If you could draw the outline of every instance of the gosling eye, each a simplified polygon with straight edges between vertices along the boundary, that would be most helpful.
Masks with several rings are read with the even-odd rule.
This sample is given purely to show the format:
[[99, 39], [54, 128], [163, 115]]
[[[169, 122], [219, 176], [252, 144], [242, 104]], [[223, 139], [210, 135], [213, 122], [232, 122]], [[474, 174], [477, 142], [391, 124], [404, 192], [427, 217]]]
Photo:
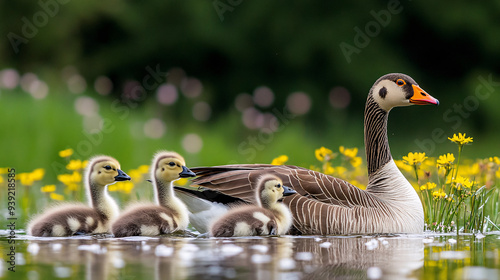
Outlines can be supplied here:
[[169, 166], [173, 167], [173, 166], [177, 165], [173, 162], [169, 162]]
[[280, 189], [278, 188], [281, 188], [281, 184], [278, 184], [277, 183], [276, 188]]
[[107, 170], [111, 170], [113, 168], [109, 165], [107, 165], [103, 167]]
[[396, 83], [398, 86], [402, 86], [406, 84], [406, 82], [402, 79], [398, 79], [396, 82]]

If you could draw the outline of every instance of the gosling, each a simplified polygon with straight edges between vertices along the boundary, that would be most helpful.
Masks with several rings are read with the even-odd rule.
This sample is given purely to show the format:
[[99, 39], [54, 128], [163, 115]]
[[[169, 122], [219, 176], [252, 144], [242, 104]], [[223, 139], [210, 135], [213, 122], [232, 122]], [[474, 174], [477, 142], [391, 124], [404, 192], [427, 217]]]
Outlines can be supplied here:
[[150, 169], [155, 196], [155, 204], [139, 204], [133, 205], [123, 212], [112, 226], [112, 232], [115, 237], [138, 236], [152, 236], [171, 233], [180, 230], [185, 230], [189, 223], [189, 213], [184, 203], [174, 195], [172, 182], [180, 178], [195, 177], [195, 173], [187, 168], [183, 157], [174, 152], [160, 151], [154, 157]]
[[257, 182], [256, 190], [255, 188], [257, 205], [248, 205], [236, 207], [230, 210], [214, 222], [210, 227], [210, 236], [217, 237], [253, 236], [256, 235], [279, 235], [287, 233], [291, 226], [293, 221], [290, 211], [284, 204], [280, 203], [284, 196], [295, 194], [296, 192], [292, 189], [283, 185], [281, 179], [273, 175], [268, 174], [261, 177]]
[[46, 212], [36, 217], [29, 223], [27, 231], [29, 235], [45, 237], [57, 237], [86, 234], [109, 233], [111, 222], [119, 215], [119, 209], [117, 204], [109, 195], [107, 191], [107, 185], [120, 181], [130, 180], [130, 177], [120, 169], [120, 163], [115, 159], [108, 156], [96, 156], [89, 160], [85, 173], [84, 185], [87, 193], [87, 197], [89, 205], [79, 204], [65, 204], [48, 209]]

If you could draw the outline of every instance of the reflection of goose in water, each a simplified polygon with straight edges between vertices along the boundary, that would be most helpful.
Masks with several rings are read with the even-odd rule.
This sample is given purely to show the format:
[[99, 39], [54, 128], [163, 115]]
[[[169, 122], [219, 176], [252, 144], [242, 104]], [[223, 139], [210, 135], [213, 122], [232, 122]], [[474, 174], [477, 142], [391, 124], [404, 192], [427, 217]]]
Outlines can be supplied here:
[[42, 265], [51, 269], [40, 272], [40, 277], [62, 272], [75, 277], [86, 274], [86, 279], [219, 279], [223, 278], [240, 279], [366, 279], [368, 269], [374, 267], [379, 268], [383, 279], [402, 279], [412, 276], [415, 271], [421, 272], [424, 262], [424, 244], [421, 237], [415, 238], [403, 236], [383, 239], [371, 237], [297, 237], [284, 236], [280, 238], [256, 237], [247, 238], [215, 239], [128, 237], [121, 239], [81, 239], [77, 238], [36, 240], [28, 240], [29, 264], [35, 266]]
[[68, 279], [81, 278], [84, 274], [86, 279], [90, 280], [111, 279], [124, 279], [119, 277], [119, 256], [120, 252], [116, 251], [112, 251], [112, 247], [106, 242], [95, 242], [95, 238], [84, 236], [86, 237], [56, 238], [48, 238], [32, 240], [28, 241], [27, 251], [30, 256], [30, 266], [36, 266], [47, 267], [51, 268], [51, 273], [44, 270], [38, 270], [38, 278], [29, 277], [29, 279], [41, 279], [64, 278]]
[[316, 267], [305, 275], [304, 279], [368, 279], [367, 270], [370, 268], [375, 268], [381, 272], [384, 279], [400, 279], [408, 277], [415, 271], [423, 267], [424, 263], [424, 245], [421, 237], [403, 237], [379, 238], [334, 237], [330, 238], [309, 238], [300, 243], [296, 243], [296, 252], [310, 252], [314, 258], [311, 262]]
[[389, 238], [331, 237], [322, 237], [294, 238], [285, 236], [280, 238], [238, 238], [221, 242], [215, 239], [205, 239], [198, 242], [188, 242], [184, 240], [162, 241], [161, 250], [169, 250], [168, 257], [157, 256], [155, 262], [155, 279], [218, 279], [223, 278], [246, 279], [285, 279], [289, 276], [294, 279], [367, 279], [367, 270], [374, 267], [382, 274], [383, 279], [402, 279], [408, 277], [417, 270], [422, 268], [424, 263], [424, 245], [421, 238], [393, 237]]

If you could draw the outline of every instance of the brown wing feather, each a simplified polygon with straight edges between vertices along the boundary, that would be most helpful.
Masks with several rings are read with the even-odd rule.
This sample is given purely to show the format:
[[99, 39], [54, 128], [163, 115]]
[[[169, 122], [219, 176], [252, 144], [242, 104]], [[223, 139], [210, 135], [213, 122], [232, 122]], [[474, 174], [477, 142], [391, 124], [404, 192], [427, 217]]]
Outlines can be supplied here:
[[370, 202], [375, 196], [362, 190], [343, 180], [314, 171], [294, 166], [280, 166], [260, 164], [243, 164], [241, 165], [232, 165], [209, 167], [203, 167], [191, 168], [198, 176], [192, 183], [208, 188], [215, 189], [228, 195], [237, 197], [252, 203], [254, 200], [254, 192], [252, 187], [261, 175], [266, 174], [273, 174], [281, 178], [284, 184], [292, 188], [303, 196], [321, 202], [351, 208], [357, 206], [370, 206], [375, 204]]

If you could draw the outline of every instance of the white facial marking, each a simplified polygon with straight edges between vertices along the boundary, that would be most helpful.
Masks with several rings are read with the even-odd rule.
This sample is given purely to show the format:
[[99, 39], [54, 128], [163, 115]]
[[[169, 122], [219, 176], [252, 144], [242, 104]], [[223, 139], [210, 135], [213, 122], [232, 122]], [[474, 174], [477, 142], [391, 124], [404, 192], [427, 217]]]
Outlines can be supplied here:
[[[374, 100], [378, 103], [380, 107], [386, 111], [388, 111], [394, 107], [401, 106], [407, 106], [412, 104], [409, 101], [405, 96], [406, 95], [402, 87], [398, 86], [395, 82], [388, 80], [383, 80], [375, 86], [373, 90], [373, 94]], [[382, 98], [379, 93], [384, 86], [387, 91], [385, 98]]]
[[68, 225], [71, 231], [74, 232], [75, 232], [80, 228], [81, 224], [76, 218], [70, 217], [67, 220]]
[[59, 224], [55, 225], [54, 225], [52, 229], [52, 236], [64, 236], [66, 235], [66, 231], [64, 227], [61, 225], [57, 225]]

